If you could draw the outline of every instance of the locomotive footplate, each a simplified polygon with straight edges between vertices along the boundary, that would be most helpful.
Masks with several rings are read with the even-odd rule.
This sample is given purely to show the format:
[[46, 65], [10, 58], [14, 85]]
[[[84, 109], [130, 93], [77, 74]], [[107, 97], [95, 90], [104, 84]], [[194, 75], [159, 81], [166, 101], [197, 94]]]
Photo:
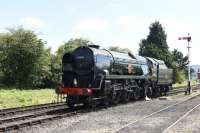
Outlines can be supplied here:
[[150, 78], [147, 76], [142, 76], [128, 75], [107, 75], [106, 74], [105, 79], [144, 79], [148, 80]]
[[74, 95], [83, 96], [81, 95], [86, 96], [91, 96], [93, 92], [92, 93], [92, 88], [62, 88], [60, 91], [61, 94], [72, 95]]

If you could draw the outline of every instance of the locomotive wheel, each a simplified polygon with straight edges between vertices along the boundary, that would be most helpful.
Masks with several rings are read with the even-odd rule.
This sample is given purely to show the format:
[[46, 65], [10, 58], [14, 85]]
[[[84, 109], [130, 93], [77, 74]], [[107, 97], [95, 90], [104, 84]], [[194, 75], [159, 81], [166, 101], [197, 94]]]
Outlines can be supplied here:
[[165, 89], [162, 85], [159, 90], [160, 94], [159, 96], [163, 96], [163, 94]]
[[138, 100], [140, 97], [140, 91], [139, 87], [136, 87], [133, 92], [134, 100]]
[[148, 97], [152, 97], [153, 95], [153, 91], [151, 87], [148, 87], [147, 94]]
[[66, 97], [66, 101], [67, 105], [71, 108], [74, 108], [74, 104], [75, 105], [73, 101], [71, 100], [73, 99], [67, 98]]
[[91, 107], [94, 111], [96, 109], [97, 105], [96, 101], [92, 100], [91, 102], [90, 109]]
[[157, 97], [158, 94], [157, 89], [158, 88], [152, 88], [152, 97]]
[[153, 92], [155, 97], [157, 97], [161, 96], [161, 91], [159, 87], [155, 87]]
[[118, 104], [120, 100], [120, 96], [119, 92], [115, 92], [114, 94], [113, 92], [112, 99], [112, 103], [114, 104]]
[[94, 107], [94, 102], [91, 97], [89, 97], [85, 99], [84, 104], [85, 107], [92, 108]]
[[167, 96], [170, 88], [169, 86], [165, 86], [165, 88], [164, 95]]
[[84, 106], [87, 108], [89, 108], [95, 110], [95, 109], [97, 105], [96, 106], [96, 101], [95, 101], [91, 99], [92, 100], [88, 102], [84, 102]]
[[130, 101], [130, 98], [131, 96], [129, 92], [125, 91], [122, 96], [122, 101], [126, 103]]
[[68, 101], [67, 105], [71, 108], [74, 108], [74, 104], [73, 103], [69, 103]]
[[152, 96], [155, 97], [159, 97], [160, 93], [160, 91], [159, 87], [158, 87], [153, 83], [151, 87], [152, 89], [152, 94], [153, 92]]
[[109, 100], [107, 96], [103, 99], [103, 102], [104, 106], [107, 106], [105, 107], [109, 106]]

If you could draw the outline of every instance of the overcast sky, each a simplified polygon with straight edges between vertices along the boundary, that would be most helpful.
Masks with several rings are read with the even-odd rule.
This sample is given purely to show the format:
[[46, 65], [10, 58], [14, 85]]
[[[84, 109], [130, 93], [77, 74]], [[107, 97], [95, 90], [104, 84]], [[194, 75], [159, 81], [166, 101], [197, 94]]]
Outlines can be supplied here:
[[187, 42], [178, 40], [178, 36], [187, 36], [188, 32], [192, 37], [191, 48], [191, 60], [192, 64], [200, 64], [200, 59], [197, 57], [200, 56], [200, 19], [199, 15], [200, 11], [200, 1], [196, 0], [17, 0], [1, 0], [0, 9], [0, 32], [5, 32], [5, 27], [11, 27], [22, 26], [25, 28], [33, 30], [39, 35], [39, 37], [47, 41], [47, 47], [51, 47], [52, 51], [56, 51], [60, 44], [67, 41], [71, 38], [83, 37], [89, 39], [99, 45], [106, 48], [112, 45], [130, 49], [137, 55], [140, 40], [146, 37], [149, 33], [149, 25], [155, 21], [160, 21], [164, 28], [167, 35], [167, 40], [170, 50], [177, 49], [181, 51], [187, 56]]

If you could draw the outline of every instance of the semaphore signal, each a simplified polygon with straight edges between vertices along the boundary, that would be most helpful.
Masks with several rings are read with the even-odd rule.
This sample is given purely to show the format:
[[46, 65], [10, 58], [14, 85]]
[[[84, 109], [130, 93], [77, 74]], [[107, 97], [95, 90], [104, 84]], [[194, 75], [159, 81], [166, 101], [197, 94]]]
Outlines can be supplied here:
[[190, 82], [191, 84], [190, 70], [190, 48], [191, 48], [189, 44], [190, 44], [191, 38], [191, 37], [188, 32], [188, 36], [184, 37], [178, 37], [178, 40], [187, 40], [188, 44], [188, 48], [187, 46], [188, 50], [188, 86], [185, 91], [185, 94], [189, 93], [189, 95], [192, 91], [191, 85]]
[[186, 36], [188, 37], [179, 37], [178, 40], [184, 40], [191, 41], [191, 36]]

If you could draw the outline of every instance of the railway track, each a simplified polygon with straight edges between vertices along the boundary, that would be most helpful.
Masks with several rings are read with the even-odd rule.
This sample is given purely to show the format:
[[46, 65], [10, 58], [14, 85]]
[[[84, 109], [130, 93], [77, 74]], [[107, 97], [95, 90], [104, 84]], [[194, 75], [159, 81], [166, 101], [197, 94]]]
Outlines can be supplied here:
[[17, 129], [21, 128], [34, 125], [40, 124], [48, 121], [55, 120], [67, 117], [72, 116], [78, 113], [75, 111], [68, 111], [62, 110], [62, 113], [61, 112], [61, 110], [57, 111], [60, 112], [60, 113], [54, 113], [56, 112], [52, 113], [54, 114], [48, 115], [48, 113], [43, 113], [35, 114], [31, 116], [21, 117], [17, 117], [19, 118], [15, 117], [17, 118], [13, 119], [17, 121], [13, 121], [9, 119], [5, 120], [8, 122], [5, 124], [0, 125], [0, 132], [3, 132], [13, 130], [19, 130]]
[[[77, 114], [78, 113], [82, 113], [90, 111], [81, 107], [77, 107], [73, 109], [71, 109], [68, 107], [67, 107], [65, 103], [53, 103], [51, 104], [45, 104], [41, 105], [24, 107], [20, 108], [6, 109], [1, 111], [0, 113], [4, 114], [0, 116], [0, 132], [4, 132], [13, 130], [17, 130], [24, 127], [35, 125], [43, 123], [50, 121], [72, 116]], [[9, 115], [6, 114], [7, 112]]]
[[21, 107], [14, 108], [2, 109], [0, 111], [0, 117], [4, 116], [2, 117], [13, 115], [22, 113], [31, 112], [39, 110], [48, 109], [54, 108], [60, 106], [65, 106], [63, 105], [67, 106], [66, 105], [64, 102], [61, 102], [57, 103], [51, 103], [36, 105]]
[[[199, 107], [200, 107], [200, 94], [197, 95], [183, 101], [170, 105], [145, 116], [139, 119], [132, 121], [131, 121], [127, 124], [119, 128], [112, 131], [112, 133], [116, 133], [135, 132], [145, 132], [154, 133], [161, 132], [165, 133], [167, 132], [181, 120], [191, 113], [194, 110]], [[155, 120], [160, 122], [152, 122], [155, 121]], [[158, 120], [160, 119], [161, 121]]]
[[200, 107], [200, 104], [197, 105], [188, 111], [184, 114], [178, 119], [164, 130], [163, 133], [166, 133], [179, 122], [189, 115], [189, 114], [199, 107]]
[[[23, 127], [30, 126], [43, 123], [52, 120], [60, 119], [62, 118], [71, 116], [77, 114], [77, 111], [81, 109], [79, 108], [73, 110], [67, 107], [66, 104], [58, 103], [60, 104], [49, 104], [43, 105], [39, 107], [36, 106], [36, 108], [32, 109], [34, 107], [26, 107], [25, 111], [20, 108], [16, 109], [13, 109], [18, 112], [16, 112], [8, 117], [9, 116], [2, 115], [0, 118], [0, 132], [3, 132], [12, 130], [16, 130]], [[24, 112], [23, 113], [23, 114], [20, 113]], [[10, 109], [9, 112], [10, 114]], [[5, 113], [4, 110], [3, 112]], [[8, 111], [7, 109], [6, 111]]]
[[[181, 86], [183, 87], [174, 88], [173, 90], [169, 91], [169, 93], [167, 94], [171, 95], [180, 93], [185, 92], [185, 88], [188, 86]], [[199, 84], [197, 85], [192, 86], [192, 90], [194, 91], [198, 89], [199, 89]]]
[[10, 116], [6, 118], [7, 117], [1, 118], [0, 119], [0, 124], [6, 123], [13, 122], [21, 120], [30, 119], [28, 118], [33, 118], [45, 115], [47, 115], [53, 111], [55, 112], [60, 111], [67, 111], [67, 110], [71, 111], [70, 109], [65, 106], [61, 107], [63, 106], [60, 107], [49, 109], [36, 111], [31, 113], [27, 113], [22, 115], [16, 115]]
[[[92, 110], [89, 110], [81, 108], [77, 108], [73, 110], [68, 108], [65, 103], [61, 102], [62, 103], [54, 103], [44, 104], [32, 106], [28, 106], [19, 108], [15, 108], [7, 109], [0, 110], [0, 132], [3, 132], [12, 130], [16, 130], [23, 127], [30, 126], [43, 123], [48, 121], [55, 120], [71, 116], [75, 115], [78, 113], [90, 112]], [[177, 89], [170, 91], [170, 95], [180, 93], [185, 91], [185, 89]], [[198, 89], [196, 88], [192, 89], [194, 90]], [[98, 108], [101, 109], [102, 107]]]

